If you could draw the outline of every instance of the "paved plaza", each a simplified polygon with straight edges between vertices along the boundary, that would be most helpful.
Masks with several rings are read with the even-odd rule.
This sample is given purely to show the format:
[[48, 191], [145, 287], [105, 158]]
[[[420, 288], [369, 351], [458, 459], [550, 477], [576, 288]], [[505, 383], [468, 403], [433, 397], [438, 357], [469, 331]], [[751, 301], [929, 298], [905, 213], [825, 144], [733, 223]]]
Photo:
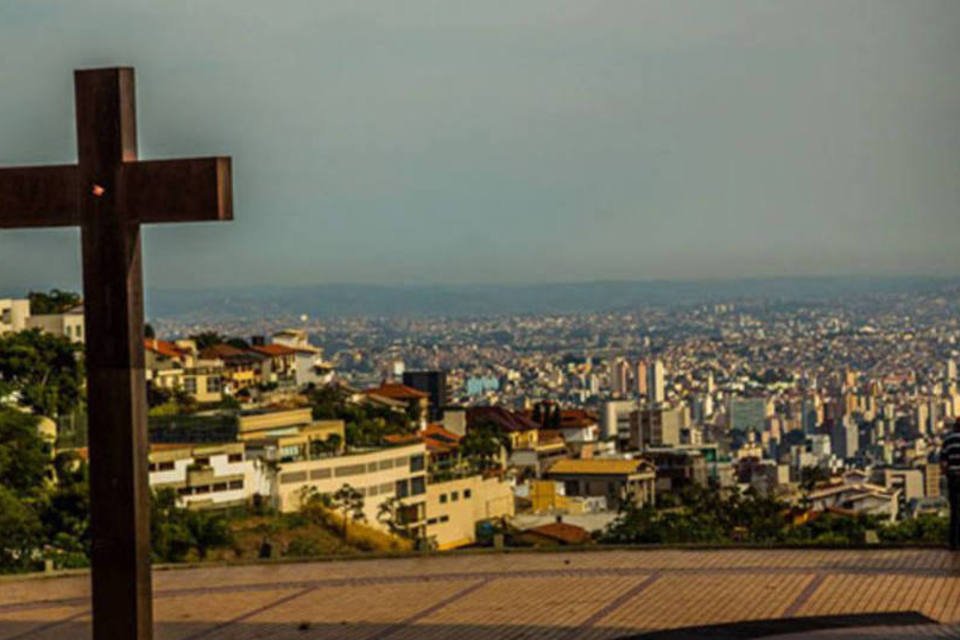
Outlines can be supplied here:
[[[938, 550], [821, 551], [817, 550], [621, 550], [566, 553], [493, 553], [289, 564], [281, 563], [158, 570], [154, 575], [156, 637], [163, 640], [214, 639], [289, 639], [402, 640], [442, 638], [465, 640], [527, 638], [611, 638], [754, 637], [773, 634], [773, 627], [758, 631], [722, 625], [747, 621], [784, 625], [779, 634], [806, 620], [871, 614], [860, 623], [900, 625], [853, 631], [819, 631], [796, 627], [806, 637], [960, 637], [960, 555]], [[0, 578], [0, 640], [83, 638], [90, 636], [89, 575]]]

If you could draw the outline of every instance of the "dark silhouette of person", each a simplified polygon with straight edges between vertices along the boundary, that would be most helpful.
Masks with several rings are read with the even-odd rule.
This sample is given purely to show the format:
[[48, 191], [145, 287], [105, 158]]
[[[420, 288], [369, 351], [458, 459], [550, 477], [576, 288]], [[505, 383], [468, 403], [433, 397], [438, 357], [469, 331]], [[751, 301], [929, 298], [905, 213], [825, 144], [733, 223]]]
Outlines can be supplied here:
[[949, 540], [950, 548], [954, 550], [960, 550], [960, 418], [953, 425], [953, 431], [944, 438], [940, 456], [942, 470], [947, 478], [950, 506]]

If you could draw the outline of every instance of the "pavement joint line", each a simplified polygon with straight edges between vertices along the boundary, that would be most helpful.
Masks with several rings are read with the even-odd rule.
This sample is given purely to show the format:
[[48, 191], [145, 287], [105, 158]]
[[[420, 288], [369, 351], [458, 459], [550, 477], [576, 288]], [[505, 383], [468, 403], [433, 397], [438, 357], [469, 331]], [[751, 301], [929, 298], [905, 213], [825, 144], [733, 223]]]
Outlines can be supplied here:
[[185, 637], [181, 640], [194, 640], [205, 637], [264, 612], [298, 598], [315, 590], [317, 587], [309, 587], [280, 598], [274, 601], [256, 608], [241, 615], [235, 617], [227, 621], [219, 623], [211, 627]]
[[[277, 582], [263, 582], [235, 585], [219, 585], [204, 587], [187, 587], [158, 590], [153, 593], [155, 599], [196, 595], [207, 595], [285, 589], [307, 589], [418, 583], [434, 581], [479, 580], [501, 578], [623, 577], [647, 575], [651, 573], [682, 575], [791, 575], [809, 573], [829, 575], [895, 575], [937, 577], [960, 577], [960, 570], [953, 568], [916, 568], [843, 565], [778, 567], [760, 566], [723, 567], [610, 567], [547, 569], [537, 569], [514, 571], [474, 571], [374, 577], [314, 579]], [[68, 606], [82, 606], [89, 603], [89, 596], [0, 604], [0, 613]]]
[[399, 622], [394, 624], [370, 637], [369, 640], [382, 640], [421, 620], [466, 597], [487, 585], [492, 583], [497, 578], [484, 578], [433, 605], [419, 611]]
[[784, 611], [780, 617], [791, 618], [796, 617], [798, 613], [809, 601], [826, 579], [828, 573], [817, 573], [797, 596], [794, 600]]
[[572, 628], [565, 637], [573, 639], [578, 636], [582, 631], [593, 627], [602, 620], [612, 614], [629, 601], [643, 592], [650, 587], [660, 579], [662, 574], [657, 571], [615, 598], [615, 599], [592, 614], [582, 623], [577, 627]]
[[44, 632], [69, 623], [83, 616], [91, 613], [91, 609], [85, 609], [55, 621], [49, 622], [6, 638], [5, 640], [17, 640], [22, 638], [26, 638], [35, 634]]

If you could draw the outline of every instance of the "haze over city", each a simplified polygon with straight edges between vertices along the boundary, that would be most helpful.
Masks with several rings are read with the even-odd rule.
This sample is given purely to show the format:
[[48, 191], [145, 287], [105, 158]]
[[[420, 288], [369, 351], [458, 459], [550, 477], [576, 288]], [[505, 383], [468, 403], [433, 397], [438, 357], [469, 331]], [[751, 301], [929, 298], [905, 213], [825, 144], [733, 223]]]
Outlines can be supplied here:
[[[203, 288], [330, 283], [523, 283], [871, 274], [957, 275], [960, 262], [953, 240], [958, 234], [960, 95], [955, 67], [959, 52], [960, 4], [953, 2], [508, 2], [286, 2], [279, 6], [244, 0], [144, 2], [11, 1], [0, 6], [0, 166], [75, 161], [71, 69], [124, 63], [137, 67], [141, 157], [157, 158], [217, 152], [235, 156], [236, 222], [231, 225], [176, 225], [144, 233], [147, 288]], [[4, 232], [0, 246], [6, 264], [0, 288], [10, 292], [80, 283], [76, 231]]]

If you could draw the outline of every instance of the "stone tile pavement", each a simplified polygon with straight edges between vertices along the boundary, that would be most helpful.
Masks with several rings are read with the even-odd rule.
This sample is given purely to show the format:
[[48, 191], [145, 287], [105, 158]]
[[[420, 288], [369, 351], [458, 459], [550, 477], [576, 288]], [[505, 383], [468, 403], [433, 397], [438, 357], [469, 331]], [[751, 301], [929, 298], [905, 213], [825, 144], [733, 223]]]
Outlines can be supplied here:
[[[813, 631], [801, 637], [902, 637], [960, 637], [960, 555], [938, 550], [867, 550], [847, 551], [793, 550], [599, 550], [573, 553], [502, 553], [458, 554], [392, 559], [166, 569], [154, 573], [156, 637], [162, 640], [225, 639], [291, 639], [402, 640], [444, 638], [460, 640], [540, 638], [605, 640], [674, 630], [672, 637], [685, 637], [683, 629], [738, 622], [862, 614], [914, 612], [932, 623], [897, 630]], [[86, 638], [90, 635], [89, 576], [83, 575], [0, 578], [0, 640]], [[690, 637], [726, 637], [701, 630], [690, 631]]]

